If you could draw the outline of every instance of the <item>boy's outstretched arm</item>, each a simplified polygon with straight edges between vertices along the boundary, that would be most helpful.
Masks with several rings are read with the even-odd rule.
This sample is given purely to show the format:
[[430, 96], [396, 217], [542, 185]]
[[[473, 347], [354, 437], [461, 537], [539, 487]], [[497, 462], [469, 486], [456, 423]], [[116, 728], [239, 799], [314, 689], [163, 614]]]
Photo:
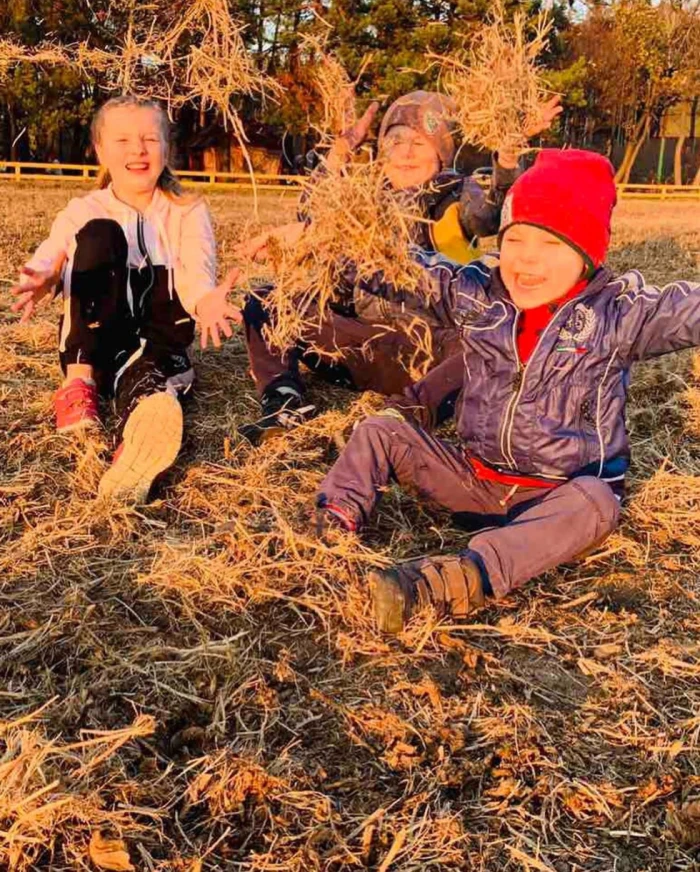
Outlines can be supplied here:
[[618, 346], [624, 358], [631, 361], [644, 359], [683, 349], [700, 345], [700, 283], [687, 281], [673, 282], [662, 288], [646, 284], [642, 275], [635, 270], [620, 277], [620, 292], [616, 299], [616, 329]]
[[338, 288], [346, 294], [352, 294], [355, 290], [380, 297], [399, 304], [408, 300], [423, 299], [426, 312], [444, 326], [455, 326], [457, 309], [463, 310], [489, 303], [485, 292], [491, 281], [491, 270], [497, 263], [497, 259], [489, 257], [488, 264], [483, 260], [474, 261], [466, 266], [460, 265], [439, 254], [431, 254], [416, 248], [415, 259], [423, 267], [416, 289], [398, 288], [387, 280], [381, 271], [366, 279], [357, 277], [357, 267], [352, 263], [348, 263], [343, 271]]

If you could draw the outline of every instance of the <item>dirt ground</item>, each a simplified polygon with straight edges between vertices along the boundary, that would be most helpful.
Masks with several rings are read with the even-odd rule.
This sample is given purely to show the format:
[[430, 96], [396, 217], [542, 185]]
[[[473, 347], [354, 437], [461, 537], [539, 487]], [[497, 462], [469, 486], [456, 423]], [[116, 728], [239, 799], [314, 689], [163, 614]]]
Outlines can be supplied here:
[[[198, 390], [186, 413], [187, 436], [183, 454], [144, 510], [109, 510], [94, 501], [95, 486], [113, 448], [107, 436], [82, 442], [54, 435], [51, 402], [59, 377], [55, 348], [57, 308], [45, 307], [29, 326], [17, 325], [5, 284], [0, 286], [0, 841], [0, 869], [267, 870], [483, 870], [487, 872], [689, 872], [700, 869], [700, 449], [700, 370], [691, 351], [635, 367], [628, 423], [635, 457], [622, 531], [586, 562], [544, 576], [462, 627], [419, 622], [397, 641], [382, 639], [372, 628], [362, 574], [369, 563], [464, 546], [468, 538], [443, 515], [392, 488], [366, 541], [341, 536], [329, 547], [315, 541], [309, 514], [315, 489], [350, 428], [377, 400], [312, 384], [312, 396], [327, 412], [295, 434], [257, 451], [237, 441], [236, 426], [257, 410], [243, 345], [237, 337], [220, 352], [195, 352]], [[615, 269], [637, 268], [655, 282], [700, 278], [700, 224], [698, 203], [623, 202], [617, 210], [610, 262]], [[52, 216], [80, 186], [0, 182], [0, 279], [10, 279], [49, 229]], [[225, 264], [254, 214], [250, 195], [218, 191], [209, 195]], [[294, 195], [267, 194], [261, 200], [261, 221], [277, 223], [294, 214]]]

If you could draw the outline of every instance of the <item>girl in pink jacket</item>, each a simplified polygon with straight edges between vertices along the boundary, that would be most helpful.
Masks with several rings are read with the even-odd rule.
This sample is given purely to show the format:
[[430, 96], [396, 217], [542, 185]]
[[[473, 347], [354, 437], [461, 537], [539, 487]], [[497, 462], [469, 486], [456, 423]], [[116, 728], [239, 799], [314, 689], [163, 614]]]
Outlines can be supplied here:
[[183, 419], [179, 398], [190, 390], [195, 376], [188, 355], [196, 321], [200, 322], [202, 347], [221, 344], [220, 334], [232, 335], [228, 319], [239, 320], [239, 313], [226, 300], [237, 274], [231, 273], [221, 285], [216, 285], [216, 248], [209, 211], [202, 198], [185, 194], [167, 164], [169, 129], [167, 115], [157, 103], [127, 96], [110, 100], [97, 112], [92, 125], [92, 141], [102, 167], [98, 190], [74, 199], [58, 214], [48, 236], [22, 270], [19, 284], [12, 290], [18, 298], [13, 308], [27, 320], [39, 300], [62, 285], [64, 305], [59, 338], [59, 357], [65, 380], [55, 396], [56, 423], [59, 433], [99, 426], [98, 392], [113, 399], [121, 440], [112, 465], [100, 481], [99, 494], [130, 502], [145, 502], [154, 479], [175, 461], [182, 443]]

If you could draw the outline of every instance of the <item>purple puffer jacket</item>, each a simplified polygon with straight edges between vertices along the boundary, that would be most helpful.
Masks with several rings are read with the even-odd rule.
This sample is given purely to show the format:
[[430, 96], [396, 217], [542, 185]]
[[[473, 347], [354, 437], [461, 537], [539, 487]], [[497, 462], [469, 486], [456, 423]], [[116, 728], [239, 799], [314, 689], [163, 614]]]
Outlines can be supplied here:
[[[646, 284], [640, 272], [631, 271], [617, 278], [602, 267], [579, 295], [562, 305], [545, 330], [526, 365], [519, 361], [516, 342], [519, 313], [502, 283], [495, 256], [460, 267], [437, 256], [416, 255], [426, 269], [423, 293], [432, 295], [431, 312], [459, 329], [464, 350], [461, 389], [457, 402], [457, 431], [467, 450], [500, 470], [562, 481], [579, 475], [594, 475], [612, 483], [623, 481], [630, 455], [624, 414], [632, 362], [700, 344], [700, 284], [680, 281], [661, 289]], [[434, 383], [429, 389], [413, 388], [418, 404], [429, 394], [436, 408], [443, 396]], [[378, 276], [363, 286], [365, 291], [381, 295], [394, 292]], [[445, 393], [454, 390], [454, 363], [446, 365], [452, 380], [446, 379]]]

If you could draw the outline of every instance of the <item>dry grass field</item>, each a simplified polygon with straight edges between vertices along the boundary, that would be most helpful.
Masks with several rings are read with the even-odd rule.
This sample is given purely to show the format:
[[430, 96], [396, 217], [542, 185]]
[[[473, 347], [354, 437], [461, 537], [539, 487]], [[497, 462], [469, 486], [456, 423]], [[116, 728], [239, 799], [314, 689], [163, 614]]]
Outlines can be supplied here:
[[[362, 577], [369, 562], [464, 546], [467, 537], [441, 515], [396, 490], [387, 494], [370, 537], [361, 543], [346, 535], [327, 547], [315, 540], [309, 516], [316, 487], [351, 425], [377, 400], [313, 384], [313, 397], [328, 411], [291, 436], [255, 450], [237, 441], [236, 426], [256, 411], [243, 343], [236, 337], [220, 352], [196, 353], [199, 390], [186, 411], [187, 433], [183, 454], [146, 509], [111, 511], [95, 502], [96, 484], [112, 449], [108, 439], [82, 442], [54, 435], [51, 396], [60, 379], [55, 350], [57, 310], [48, 305], [29, 326], [18, 326], [2, 284], [0, 301], [0, 869], [137, 869], [146, 872], [372, 870], [395, 872], [456, 869], [489, 872], [688, 872], [700, 870], [700, 402], [700, 369], [689, 352], [636, 367], [628, 421], [635, 458], [622, 530], [585, 563], [546, 575], [461, 628], [418, 624], [395, 642], [374, 634]], [[617, 270], [635, 266], [656, 282], [700, 277], [700, 205], [625, 201], [617, 211], [611, 263]], [[11, 280], [77, 186], [0, 182], [0, 278]], [[252, 216], [251, 196], [218, 191], [209, 196], [222, 244], [222, 261]], [[261, 220], [279, 223], [294, 212], [294, 195], [265, 194]]]

